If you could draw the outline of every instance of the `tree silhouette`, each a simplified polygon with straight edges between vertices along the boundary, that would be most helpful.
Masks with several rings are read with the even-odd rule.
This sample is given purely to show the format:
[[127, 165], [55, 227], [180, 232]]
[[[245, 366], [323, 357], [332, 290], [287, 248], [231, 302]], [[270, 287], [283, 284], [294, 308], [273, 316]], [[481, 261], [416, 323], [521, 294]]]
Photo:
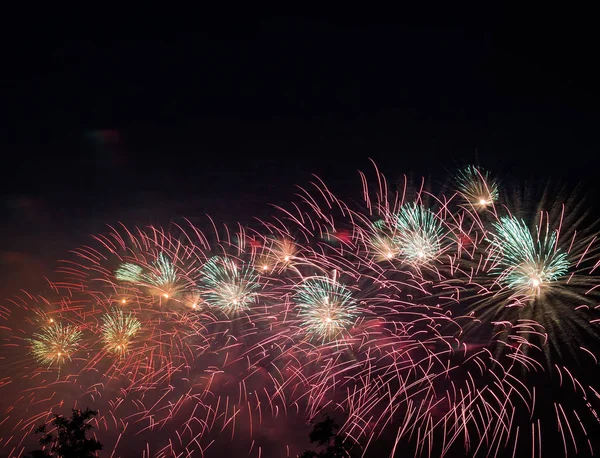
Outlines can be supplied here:
[[97, 411], [87, 409], [84, 411], [73, 409], [71, 418], [69, 419], [61, 415], [56, 415], [51, 424], [56, 429], [51, 432], [47, 432], [47, 424], [43, 424], [35, 430], [35, 434], [41, 434], [43, 435], [39, 440], [40, 445], [48, 448], [44, 450], [36, 450], [31, 452], [28, 458], [48, 458], [52, 457], [69, 458], [92, 458], [96, 456], [95, 452], [102, 449], [102, 445], [96, 438], [87, 438], [86, 435], [89, 430], [93, 428], [89, 421], [97, 415]]
[[310, 450], [304, 452], [300, 458], [345, 458], [352, 457], [352, 452], [356, 447], [356, 443], [348, 437], [338, 434], [339, 427], [335, 420], [326, 415], [323, 420], [313, 425], [313, 429], [309, 435], [311, 443], [315, 443], [323, 449], [318, 452]]

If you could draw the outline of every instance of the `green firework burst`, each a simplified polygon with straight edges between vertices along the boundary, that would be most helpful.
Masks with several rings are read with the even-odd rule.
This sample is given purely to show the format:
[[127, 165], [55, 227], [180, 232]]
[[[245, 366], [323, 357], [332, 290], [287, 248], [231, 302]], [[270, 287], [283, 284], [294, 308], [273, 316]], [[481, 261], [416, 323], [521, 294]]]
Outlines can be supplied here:
[[201, 271], [202, 275], [199, 285], [202, 297], [210, 305], [221, 309], [227, 313], [235, 313], [249, 309], [251, 303], [255, 302], [258, 293], [256, 290], [261, 286], [258, 282], [258, 275], [249, 267], [244, 264], [238, 266], [232, 259], [218, 256], [210, 259], [206, 262]]
[[349, 329], [353, 324], [357, 315], [357, 307], [350, 290], [338, 281], [320, 276], [307, 279], [296, 287], [295, 301], [299, 310], [298, 315], [303, 321], [303, 326], [309, 334], [323, 341], [335, 338], [341, 333]]
[[436, 259], [442, 250], [442, 241], [444, 233], [440, 220], [428, 209], [421, 205], [413, 204], [407, 204], [402, 206], [396, 218], [395, 225], [396, 232], [394, 239], [406, 261], [416, 264], [423, 264]]
[[495, 265], [493, 272], [497, 274], [501, 283], [514, 290], [537, 293], [543, 288], [565, 275], [568, 271], [570, 264], [566, 254], [557, 247], [557, 231], [541, 233], [537, 227], [535, 237], [523, 220], [510, 216], [500, 218], [499, 222], [493, 223], [494, 232], [490, 241], [494, 252], [493, 258]]
[[175, 267], [169, 258], [163, 253], [159, 253], [155, 262], [153, 262], [151, 270], [143, 276], [144, 281], [148, 284], [159, 288], [168, 285], [173, 285], [179, 281]]
[[142, 282], [143, 271], [142, 267], [136, 264], [130, 263], [123, 263], [117, 268], [115, 272], [115, 276], [117, 280], [125, 282], [134, 284], [138, 284]]
[[167, 297], [172, 290], [176, 290], [179, 279], [176, 269], [169, 257], [162, 252], [158, 254], [156, 259], [148, 269], [134, 263], [123, 263], [115, 270], [115, 276], [117, 280], [153, 289], [155, 293], [161, 294]]

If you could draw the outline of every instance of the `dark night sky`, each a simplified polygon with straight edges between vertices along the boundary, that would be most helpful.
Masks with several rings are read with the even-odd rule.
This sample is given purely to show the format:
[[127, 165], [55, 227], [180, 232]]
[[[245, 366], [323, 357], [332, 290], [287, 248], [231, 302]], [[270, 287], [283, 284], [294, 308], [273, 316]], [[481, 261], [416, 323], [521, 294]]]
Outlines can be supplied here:
[[[520, 165], [525, 169], [553, 172], [564, 169], [566, 158], [576, 173], [589, 168], [595, 157], [598, 96], [594, 54], [596, 32], [588, 27], [581, 11], [488, 11], [479, 18], [463, 17], [455, 27], [409, 27], [382, 15], [324, 20], [249, 17], [243, 21], [201, 21], [195, 28], [203, 33], [169, 33], [169, 39], [130, 39], [136, 31], [93, 33], [78, 40], [34, 33], [8, 52], [3, 88], [2, 145], [7, 154], [13, 154], [9, 177], [3, 177], [3, 191], [34, 193], [85, 191], [105, 187], [116, 197], [130, 193], [132, 184], [166, 195], [194, 194], [209, 184], [232, 190], [274, 192], [257, 183], [288, 184], [314, 172], [338, 178], [364, 164], [367, 155], [382, 161], [390, 174], [411, 169], [425, 172], [439, 161], [472, 160], [478, 150], [483, 165], [504, 170]], [[94, 151], [88, 132], [103, 129], [119, 130], [122, 142], [118, 151]], [[294, 163], [288, 176], [273, 174]], [[273, 169], [256, 164], [268, 161]]]
[[3, 159], [0, 184], [3, 223], [0, 227], [0, 294], [5, 295], [27, 275], [25, 288], [30, 288], [33, 274], [46, 273], [55, 259], [110, 223], [144, 224], [168, 222], [170, 218], [208, 214], [231, 223], [269, 214], [269, 203], [286, 205], [293, 197], [296, 185], [306, 185], [314, 172], [347, 198], [360, 197], [358, 169], [369, 170], [371, 157], [388, 177], [431, 175], [442, 182], [449, 169], [476, 161], [500, 176], [528, 179], [560, 178], [572, 183], [582, 181], [593, 201], [600, 188], [597, 127], [600, 121], [597, 58], [598, 30], [591, 21], [592, 12], [532, 9], [452, 12], [428, 23], [410, 24], [411, 14], [350, 14], [323, 19], [257, 16], [203, 17], [193, 27], [172, 25], [156, 30], [128, 26], [118, 30], [102, 25], [86, 26], [72, 35], [54, 24], [31, 28], [6, 46], [0, 80], [0, 149]]
[[161, 24], [160, 32], [140, 18], [135, 25], [85, 22], [72, 31], [66, 21], [29, 22], [4, 42], [1, 100], [0, 144], [4, 162], [0, 184], [4, 219], [1, 250], [53, 259], [118, 219], [129, 224], [162, 223], [172, 217], [208, 214], [231, 223], [269, 214], [268, 203], [285, 204], [293, 198], [294, 185], [306, 185], [313, 172], [349, 198], [360, 193], [357, 169], [369, 170], [371, 157], [392, 180], [405, 173], [443, 180], [455, 166], [476, 161], [499, 175], [522, 179], [551, 177], [583, 182], [593, 197], [597, 192], [599, 94], [595, 55], [597, 31], [584, 11], [531, 9], [448, 10], [422, 16], [407, 10], [400, 14], [345, 13], [319, 19], [259, 16], [256, 12], [234, 16], [204, 15], [188, 23]]

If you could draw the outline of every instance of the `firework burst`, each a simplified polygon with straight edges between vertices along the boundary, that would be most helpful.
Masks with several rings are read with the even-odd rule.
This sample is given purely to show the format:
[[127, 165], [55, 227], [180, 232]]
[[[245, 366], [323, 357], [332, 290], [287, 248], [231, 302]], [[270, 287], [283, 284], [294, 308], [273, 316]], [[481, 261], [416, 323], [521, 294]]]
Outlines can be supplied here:
[[309, 335], [317, 339], [323, 341], [336, 339], [353, 325], [357, 316], [357, 307], [350, 290], [335, 279], [320, 276], [305, 279], [296, 289], [295, 299], [298, 309], [298, 316], [303, 322], [303, 327]]
[[499, 196], [499, 192], [497, 183], [491, 179], [488, 172], [478, 167], [470, 165], [460, 171], [456, 178], [459, 191], [461, 195], [468, 203], [473, 208], [479, 211], [488, 208], [496, 202]]
[[186, 288], [182, 283], [182, 279], [178, 276], [177, 271], [173, 263], [165, 253], [160, 252], [153, 263], [146, 268], [134, 263], [124, 263], [119, 266], [115, 272], [115, 278], [122, 282], [129, 283], [147, 288], [152, 295], [161, 296], [167, 299], [176, 295], [181, 290]]
[[548, 226], [543, 233], [537, 228], [534, 237], [524, 221], [511, 216], [500, 218], [499, 222], [493, 223], [494, 231], [490, 240], [494, 252], [492, 256], [495, 266], [493, 270], [498, 274], [500, 282], [504, 283], [507, 287], [523, 294], [538, 296], [545, 290], [552, 287], [552, 283], [567, 274], [570, 265], [566, 253], [557, 248], [557, 231], [549, 232]]
[[251, 304], [256, 302], [259, 287], [258, 276], [251, 268], [244, 264], [239, 265], [230, 258], [217, 256], [208, 260], [203, 267], [199, 288], [201, 296], [209, 305], [221, 309], [227, 314], [235, 314], [249, 309]]
[[380, 261], [391, 260], [398, 256], [402, 252], [395, 240], [391, 237], [387, 235], [383, 234], [377, 234], [370, 238], [370, 246], [374, 254], [375, 260]]
[[71, 358], [74, 352], [78, 349], [81, 338], [81, 332], [74, 328], [73, 326], [63, 325], [54, 321], [44, 328], [42, 332], [34, 334], [32, 339], [29, 340], [31, 347], [31, 353], [41, 364], [50, 366], [55, 364], [59, 366]]
[[444, 233], [441, 223], [434, 213], [421, 205], [415, 204], [407, 204], [402, 207], [397, 215], [395, 223], [395, 239], [396, 245], [400, 247], [402, 256], [409, 264], [420, 265], [426, 264], [436, 259], [442, 251], [442, 245]]
[[131, 314], [125, 314], [120, 310], [113, 310], [110, 314], [105, 314], [102, 318], [103, 322], [102, 331], [102, 341], [107, 352], [121, 355], [126, 352], [132, 340], [140, 329], [141, 325], [140, 321]]
[[531, 357], [531, 352], [541, 352], [548, 368], [552, 368], [556, 360], [568, 353], [573, 360], [578, 360], [584, 349], [596, 340], [597, 331], [593, 325], [598, 297], [597, 288], [598, 278], [591, 274], [595, 268], [595, 237], [578, 231], [577, 212], [558, 205], [562, 211], [558, 217], [540, 210], [537, 218], [518, 217], [511, 215], [498, 217], [491, 225], [485, 238], [486, 245], [479, 251], [482, 257], [478, 264], [484, 270], [470, 280], [477, 290], [463, 296], [462, 302], [471, 306], [481, 320], [494, 325], [496, 332], [493, 337], [499, 351], [512, 351], [516, 348]]

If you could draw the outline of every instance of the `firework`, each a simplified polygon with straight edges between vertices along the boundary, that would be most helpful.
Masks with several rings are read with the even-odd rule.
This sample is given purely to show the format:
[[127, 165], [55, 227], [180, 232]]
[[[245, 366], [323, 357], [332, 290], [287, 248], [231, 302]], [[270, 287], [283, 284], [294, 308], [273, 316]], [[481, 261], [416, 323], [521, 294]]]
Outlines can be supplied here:
[[384, 234], [377, 234], [370, 239], [370, 246], [374, 253], [376, 260], [381, 261], [394, 259], [396, 257], [402, 252], [398, 245], [396, 241], [391, 237]]
[[69, 325], [64, 326], [60, 323], [53, 322], [44, 328], [42, 332], [34, 334], [32, 339], [29, 340], [31, 344], [31, 352], [36, 359], [42, 364], [50, 366], [54, 364], [59, 365], [70, 359], [73, 354], [78, 348], [81, 337], [81, 332]]
[[357, 306], [348, 288], [334, 279], [326, 277], [314, 277], [305, 279], [296, 289], [295, 300], [299, 310], [298, 315], [303, 320], [303, 327], [307, 333], [322, 341], [334, 339], [352, 326], [357, 316]]
[[499, 222], [493, 224], [495, 230], [492, 235], [491, 244], [496, 251], [494, 258], [496, 263], [495, 272], [499, 275], [500, 281], [510, 288], [527, 294], [538, 295], [545, 289], [551, 286], [553, 282], [567, 274], [569, 268], [568, 255], [557, 248], [557, 232], [553, 231], [549, 233], [549, 229], [542, 233], [538, 227], [534, 237], [524, 221], [511, 216], [500, 218]]
[[397, 257], [401, 252], [401, 248], [398, 244], [398, 240], [394, 238], [393, 231], [388, 226], [384, 220], [377, 220], [368, 227], [368, 244], [369, 250], [373, 257], [377, 261], [388, 261]]
[[285, 239], [278, 239], [273, 242], [271, 250], [271, 254], [275, 262], [284, 266], [292, 262], [295, 256], [297, 251], [297, 247], [295, 243], [289, 239], [283, 238]]
[[490, 179], [488, 172], [478, 167], [470, 165], [463, 169], [458, 173], [457, 180], [458, 189], [463, 198], [475, 209], [480, 210], [487, 208], [497, 201], [499, 195], [498, 186], [496, 182]]
[[136, 264], [130, 263], [122, 263], [115, 272], [116, 279], [120, 281], [137, 285], [143, 286], [149, 289], [152, 294], [166, 298], [173, 296], [180, 288], [180, 279], [172, 262], [165, 254], [161, 252], [157, 256], [155, 261], [146, 269]]
[[[313, 196], [305, 190], [293, 207], [256, 226], [203, 230], [191, 224], [116, 230], [93, 238], [98, 243], [75, 250], [77, 261], [65, 261], [58, 281], [51, 284], [52, 298], [32, 295], [12, 302], [2, 315], [4, 345], [0, 349], [3, 367], [25, 368], [0, 379], [0, 387], [17, 387], [18, 395], [1, 423], [10, 430], [0, 444], [22, 455], [18, 435], [25, 436], [57, 406], [90, 404], [104, 413], [98, 422], [115, 457], [140, 444], [144, 456], [222, 455], [225, 441], [249, 444], [248, 457], [266, 456], [257, 430], [309, 420], [330, 410], [346, 417], [342, 430], [367, 449], [377, 440], [390, 440], [390, 449], [410, 444], [416, 456], [449, 456], [451, 447], [464, 447], [462, 454], [494, 456], [523, 447], [538, 453], [543, 430], [551, 443], [557, 423], [563, 445], [588, 442], [598, 422], [594, 373], [587, 374], [560, 353], [565, 347], [597, 362], [591, 342], [598, 334], [590, 315], [598, 303], [595, 291], [599, 282], [592, 274], [599, 265], [594, 236], [582, 237], [574, 225], [545, 221], [546, 213], [537, 219], [498, 215], [512, 207], [495, 205], [500, 190], [486, 171], [469, 166], [458, 176], [459, 197], [436, 195], [429, 187], [393, 189], [378, 171], [375, 191], [363, 176], [364, 204], [345, 204], [318, 179]], [[38, 364], [33, 369], [21, 343], [28, 330], [19, 328], [19, 320], [42, 329], [27, 340]], [[539, 356], [550, 346], [557, 351], [552, 363], [544, 366]], [[60, 365], [80, 354], [57, 374], [42, 366]], [[556, 418], [543, 415], [545, 404], [556, 409]], [[547, 385], [557, 389], [543, 398], [540, 387]], [[297, 456], [298, 449], [282, 451], [281, 456]], [[576, 389], [560, 398], [568, 382]]]
[[118, 354], [122, 354], [126, 352], [132, 340], [141, 327], [141, 322], [131, 314], [125, 314], [120, 310], [113, 310], [112, 312], [103, 316], [102, 339], [107, 352]]
[[223, 257], [213, 257], [206, 262], [202, 269], [202, 274], [199, 286], [200, 293], [203, 299], [210, 305], [218, 308], [229, 314], [234, 314], [249, 309], [251, 304], [255, 302], [257, 297], [257, 291], [261, 285], [258, 282], [258, 276], [245, 264], [238, 265], [232, 259]]
[[432, 212], [421, 205], [413, 204], [407, 204], [401, 208], [396, 218], [395, 225], [396, 232], [395, 237], [396, 244], [400, 247], [402, 255], [407, 262], [418, 265], [425, 264], [436, 259], [442, 251], [442, 244], [444, 233], [442, 226], [439, 220]]
[[[498, 352], [511, 351], [516, 347], [530, 358], [532, 352], [541, 353], [548, 370], [552, 370], [558, 359], [568, 353], [574, 362], [585, 352], [584, 348], [596, 339], [597, 331], [593, 325], [598, 297], [596, 290], [599, 279], [592, 275], [593, 265], [585, 267], [593, 257], [594, 236], [577, 236], [576, 224], [571, 225], [561, 234], [560, 230], [564, 225], [564, 210], [556, 225], [547, 213], [541, 212], [538, 220], [532, 230], [523, 219], [512, 216], [503, 216], [493, 223], [486, 239], [489, 244], [489, 251], [483, 265], [489, 264], [483, 277], [477, 280], [479, 287], [472, 308], [481, 320], [495, 325], [494, 343]], [[469, 295], [465, 294], [463, 301], [470, 303]]]
[[137, 284], [141, 283], [144, 270], [141, 266], [131, 263], [124, 263], [119, 266], [115, 272], [115, 276], [117, 280], [128, 283]]

